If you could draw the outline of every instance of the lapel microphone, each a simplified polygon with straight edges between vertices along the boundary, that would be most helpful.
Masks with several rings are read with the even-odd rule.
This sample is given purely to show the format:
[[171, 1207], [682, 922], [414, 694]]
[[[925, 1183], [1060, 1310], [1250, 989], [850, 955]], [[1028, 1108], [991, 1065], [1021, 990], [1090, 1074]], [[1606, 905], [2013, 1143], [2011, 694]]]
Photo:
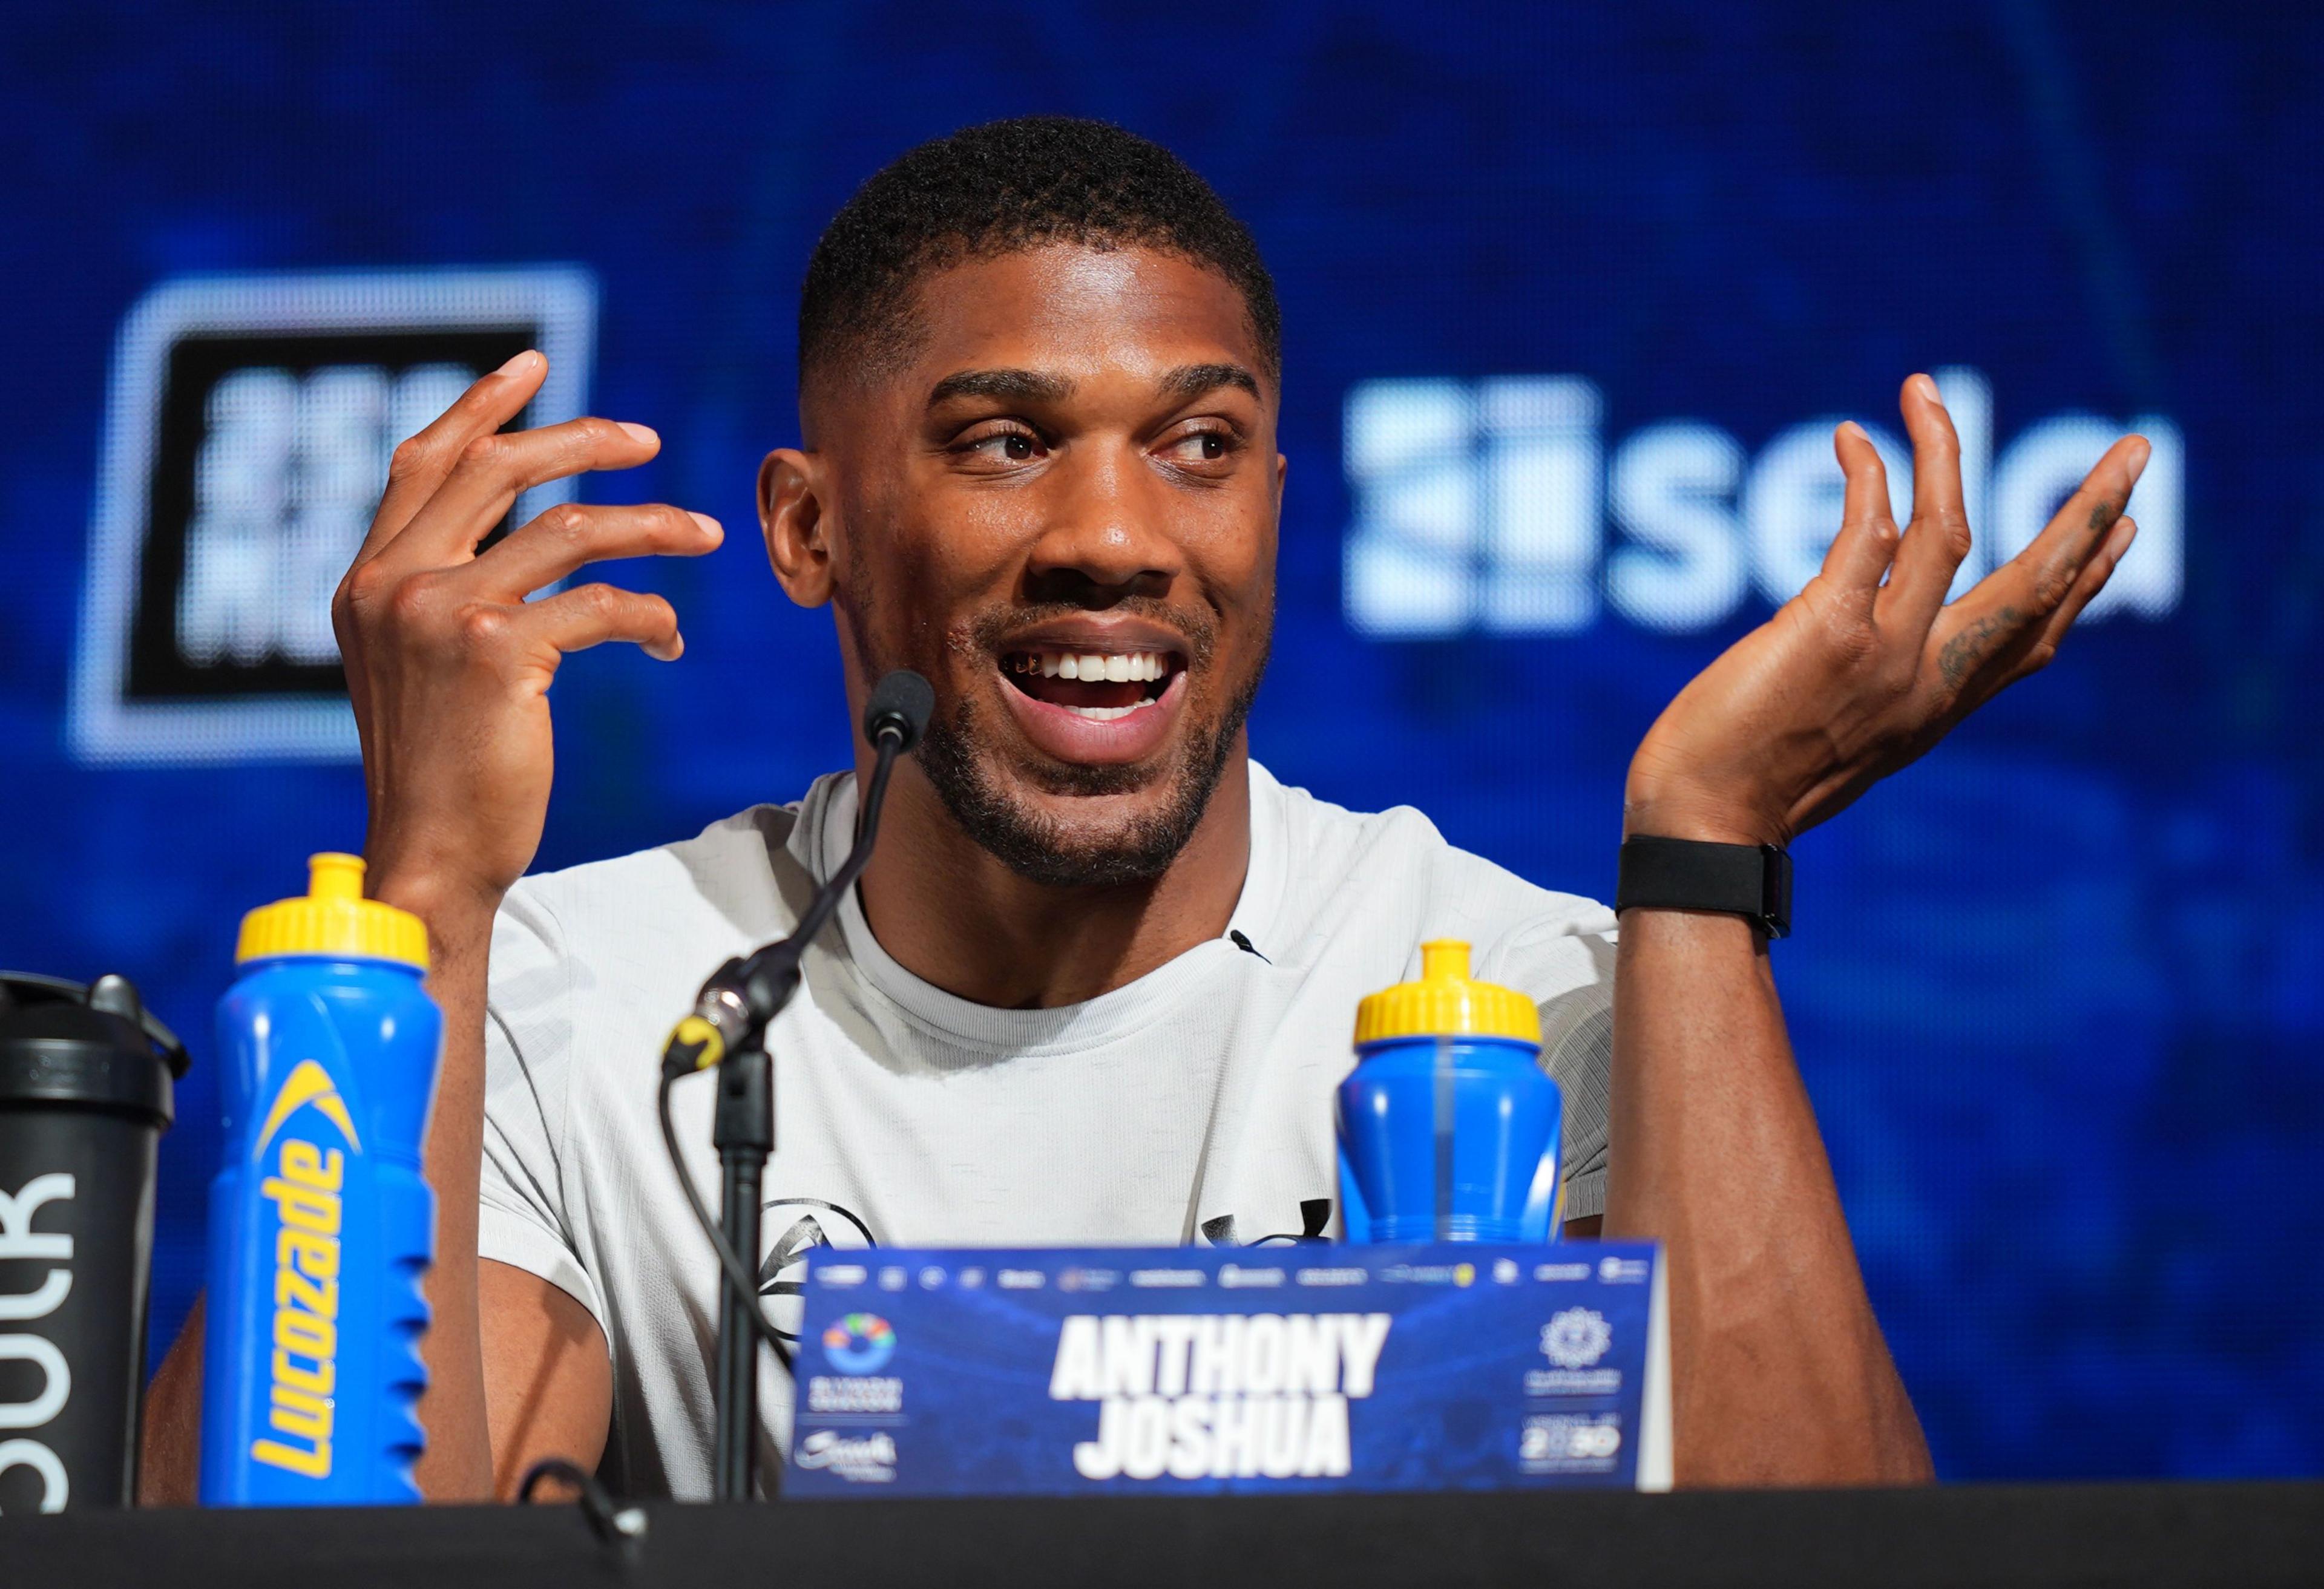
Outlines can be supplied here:
[[759, 1042], [769, 1022], [787, 1005], [799, 984], [803, 957], [870, 860], [886, 790], [895, 760], [918, 745], [934, 708], [934, 689], [922, 675], [908, 668], [886, 674], [875, 686], [863, 715], [862, 732], [876, 754], [875, 765], [863, 791], [853, 848], [835, 875], [817, 891], [792, 933], [744, 957], [729, 960], [703, 984], [693, 1012], [673, 1029], [661, 1062], [664, 1075], [675, 1077], [712, 1067]]

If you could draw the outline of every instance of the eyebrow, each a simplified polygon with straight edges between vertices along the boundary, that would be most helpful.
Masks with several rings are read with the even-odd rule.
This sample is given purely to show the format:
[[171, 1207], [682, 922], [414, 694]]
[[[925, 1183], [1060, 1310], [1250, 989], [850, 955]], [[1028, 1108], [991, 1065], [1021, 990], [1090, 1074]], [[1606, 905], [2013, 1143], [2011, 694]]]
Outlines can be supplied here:
[[1248, 369], [1233, 363], [1213, 363], [1179, 367], [1167, 372], [1157, 385], [1162, 393], [1185, 402], [1223, 387], [1239, 388], [1257, 399], [1261, 395], [1257, 377]]
[[1021, 368], [959, 371], [938, 381], [928, 394], [927, 406], [931, 409], [957, 397], [1051, 402], [1065, 400], [1074, 389], [1072, 381]]
[[[958, 371], [938, 381], [930, 390], [926, 405], [931, 409], [954, 399], [966, 398], [1039, 402], [1059, 402], [1071, 395], [1074, 382], [1063, 377], [1018, 367]], [[1222, 362], [1176, 367], [1165, 374], [1156, 385], [1159, 394], [1186, 402], [1226, 386], [1242, 390], [1256, 399], [1261, 395], [1258, 379], [1251, 371], [1237, 363]]]

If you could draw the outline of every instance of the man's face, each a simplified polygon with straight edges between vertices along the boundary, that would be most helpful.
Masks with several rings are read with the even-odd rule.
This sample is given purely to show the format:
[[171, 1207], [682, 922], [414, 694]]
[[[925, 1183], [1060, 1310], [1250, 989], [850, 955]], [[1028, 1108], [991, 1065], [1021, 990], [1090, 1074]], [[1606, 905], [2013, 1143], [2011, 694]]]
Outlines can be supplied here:
[[[976, 841], [1027, 877], [1060, 885], [1115, 883], [1157, 877], [1186, 842], [1239, 739], [1268, 653], [1282, 464], [1276, 445], [1277, 394], [1238, 290], [1214, 271], [1151, 250], [1055, 245], [956, 265], [920, 279], [912, 311], [918, 336], [895, 367], [869, 381], [837, 375], [809, 403], [811, 453], [806, 457], [852, 677], [867, 683], [892, 666], [917, 667], [936, 685], [937, 707], [919, 764], [947, 809]], [[795, 597], [815, 594], [787, 573]]]

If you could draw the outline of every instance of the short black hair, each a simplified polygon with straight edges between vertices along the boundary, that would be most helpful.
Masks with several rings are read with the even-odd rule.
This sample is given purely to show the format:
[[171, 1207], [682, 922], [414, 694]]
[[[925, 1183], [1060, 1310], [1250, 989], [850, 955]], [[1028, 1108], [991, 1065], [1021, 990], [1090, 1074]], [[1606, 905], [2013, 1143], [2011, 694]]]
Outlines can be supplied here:
[[909, 293], [921, 274], [964, 262], [1062, 242], [1105, 249], [1144, 245], [1218, 270], [1243, 296], [1271, 381], [1281, 379], [1281, 325], [1272, 280], [1249, 232], [1199, 175], [1162, 146], [1108, 123], [1042, 115], [983, 124], [918, 145], [865, 181], [825, 229], [808, 265], [799, 310], [798, 358], [802, 389], [816, 373], [846, 363], [876, 365], [908, 345]]

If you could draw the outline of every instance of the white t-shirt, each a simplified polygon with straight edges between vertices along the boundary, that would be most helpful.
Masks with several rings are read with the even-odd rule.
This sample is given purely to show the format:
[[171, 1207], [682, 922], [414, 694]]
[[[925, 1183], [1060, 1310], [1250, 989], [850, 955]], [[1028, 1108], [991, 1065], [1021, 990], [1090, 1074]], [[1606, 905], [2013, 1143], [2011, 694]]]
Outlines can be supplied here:
[[[1599, 903], [1545, 891], [1451, 845], [1415, 810], [1356, 814], [1282, 785], [1252, 763], [1250, 865], [1228, 933], [1097, 999], [1057, 1009], [1001, 1010], [962, 1000], [906, 972], [874, 940], [853, 893], [806, 960], [804, 986], [768, 1033], [774, 1061], [777, 1149], [766, 1170], [765, 1247], [790, 1281], [818, 1238], [841, 1246], [1174, 1245], [1302, 1233], [1304, 1201], [1337, 1197], [1332, 1091], [1351, 1069], [1351, 1022], [1360, 997], [1416, 975], [1424, 939], [1468, 939], [1477, 977], [1526, 990], [1541, 1004], [1547, 1063], [1564, 1093], [1565, 1218], [1603, 1210], [1615, 918]], [[615, 1401], [604, 1472], [629, 1494], [710, 1495], [717, 1267], [686, 1208], [654, 1118], [659, 1056], [669, 1028], [718, 964], [788, 932], [815, 887], [845, 856], [856, 809], [852, 775], [819, 778], [799, 806], [752, 808], [682, 843], [522, 880], [506, 899], [493, 936], [479, 1252], [551, 1281], [590, 1310], [610, 1343]], [[680, 1082], [674, 1114], [696, 1186], [716, 1208], [711, 1080]], [[790, 1384], [761, 1353], [762, 1468], [775, 1462], [789, 1431]], [[772, 1302], [775, 1321], [795, 1330], [798, 1302]]]

